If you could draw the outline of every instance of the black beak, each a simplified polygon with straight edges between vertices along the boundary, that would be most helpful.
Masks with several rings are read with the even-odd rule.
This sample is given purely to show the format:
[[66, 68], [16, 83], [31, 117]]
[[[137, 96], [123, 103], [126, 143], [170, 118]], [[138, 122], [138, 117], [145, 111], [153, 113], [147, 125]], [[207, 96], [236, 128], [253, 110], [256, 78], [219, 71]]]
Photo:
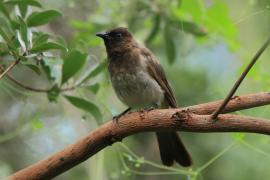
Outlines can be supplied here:
[[106, 32], [99, 32], [95, 34], [97, 35], [95, 36], [97, 36], [103, 39], [108, 39], [109, 36], [108, 35]]

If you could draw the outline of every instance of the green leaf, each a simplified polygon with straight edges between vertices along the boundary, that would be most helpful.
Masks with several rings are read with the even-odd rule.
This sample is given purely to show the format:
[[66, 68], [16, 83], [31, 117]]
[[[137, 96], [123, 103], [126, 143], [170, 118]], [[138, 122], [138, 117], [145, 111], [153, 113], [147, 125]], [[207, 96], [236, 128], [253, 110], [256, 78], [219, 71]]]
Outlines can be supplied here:
[[41, 62], [41, 66], [46, 75], [46, 78], [47, 76], [48, 80], [53, 81], [59, 84], [60, 84], [61, 80], [61, 69], [58, 67], [62, 67], [63, 61], [62, 59], [56, 58], [43, 58]]
[[48, 100], [51, 102], [57, 102], [60, 92], [61, 92], [59, 87], [56, 85], [54, 85], [47, 94]]
[[56, 49], [65, 50], [67, 49], [63, 46], [57, 43], [51, 42], [45, 42], [47, 43], [43, 43], [36, 46], [32, 48], [29, 52], [34, 53], [38, 53], [46, 51]]
[[156, 14], [154, 17], [154, 20], [152, 28], [148, 36], [145, 41], [146, 44], [148, 44], [152, 42], [157, 35], [160, 29], [161, 18], [160, 14]]
[[8, 45], [10, 47], [14, 49], [15, 47], [13, 43], [10, 39], [6, 32], [0, 27], [0, 35], [5, 41]]
[[11, 26], [14, 30], [19, 30], [20, 28], [20, 23], [16, 21], [12, 20], [10, 20]]
[[46, 24], [51, 21], [60, 16], [61, 16], [61, 13], [59, 11], [53, 10], [46, 10], [48, 11], [36, 12], [32, 13], [27, 19], [27, 22], [28, 26], [32, 27], [34, 26], [38, 26]]
[[97, 93], [100, 88], [100, 84], [98, 83], [84, 87], [87, 89], [88, 89], [95, 94]]
[[206, 14], [208, 18], [204, 22], [208, 29], [213, 32], [218, 33], [222, 35], [229, 46], [232, 50], [236, 50], [239, 46], [239, 42], [236, 40], [236, 36], [238, 32], [237, 27], [234, 21], [230, 17], [228, 7], [224, 2], [218, 1], [214, 3], [207, 9], [207, 10]]
[[28, 5], [37, 7], [41, 8], [42, 6], [38, 1], [32, 0], [9, 0], [4, 3], [9, 4], [11, 4], [15, 5], [13, 4], [22, 5]]
[[28, 6], [25, 4], [19, 4], [18, 6], [22, 17], [25, 18], [26, 15], [28, 10]]
[[37, 36], [33, 41], [33, 47], [34, 47], [38, 46], [47, 42], [49, 38], [49, 35], [47, 34], [41, 33], [37, 35]]
[[55, 81], [55, 77], [52, 76], [50, 65], [49, 67], [47, 64], [46, 65], [44, 61], [41, 61], [41, 67], [43, 71], [48, 79], [48, 80], [53, 81]]
[[11, 40], [11, 44], [12, 43], [10, 47], [11, 47], [13, 51], [15, 51], [20, 47], [20, 43], [17, 37], [16, 36], [12, 36]]
[[5, 16], [6, 18], [10, 20], [10, 17], [9, 12], [6, 7], [4, 3], [2, 2], [0, 2], [0, 12], [2, 12]]
[[10, 39], [4, 30], [0, 27], [0, 34], [1, 36], [7, 43], [10, 42]]
[[89, 74], [80, 82], [83, 83], [87, 81], [92, 78], [93, 78], [99, 74], [105, 69], [107, 65], [107, 61], [104, 61], [102, 62], [95, 68], [91, 71], [90, 70]]
[[71, 96], [65, 96], [68, 101], [75, 106], [92, 114], [96, 119], [100, 119], [102, 116], [102, 115], [98, 107], [94, 104], [93, 103], [83, 99], [77, 97]]
[[4, 56], [3, 57], [7, 54], [8, 54], [9, 50], [6, 44], [7, 43], [0, 42], [0, 56]]
[[163, 35], [165, 43], [165, 47], [167, 58], [169, 63], [171, 64], [175, 61], [176, 57], [176, 51], [174, 42], [173, 37], [175, 37], [171, 34], [173, 34], [170, 27], [169, 23], [166, 23], [164, 30], [164, 34]]
[[170, 20], [170, 24], [174, 25], [176, 28], [181, 27], [185, 32], [190, 33], [196, 36], [203, 36], [207, 35], [208, 32], [206, 28], [197, 24], [193, 22], [186, 21], [182, 21], [175, 18], [171, 18]]
[[24, 65], [39, 75], [41, 75], [41, 72], [39, 67], [35, 65], [31, 64], [24, 64]]
[[70, 52], [69, 52], [67, 56], [64, 59], [62, 71], [62, 84], [64, 84], [66, 82], [73, 76], [82, 68], [85, 63], [87, 56], [87, 54], [79, 52], [80, 51], [74, 50]]
[[185, 31], [190, 33], [196, 36], [203, 36], [207, 35], [207, 29], [192, 22], [185, 21], [181, 22], [180, 22], [181, 24], [181, 28], [182, 26]]
[[206, 8], [205, 5], [205, 4], [198, 0], [192, 1], [186, 0], [188, 1], [182, 1], [181, 5], [178, 9], [178, 13], [181, 13], [182, 15], [182, 20], [184, 16], [186, 20], [188, 16], [192, 16], [193, 21], [198, 22], [200, 22], [202, 18], [206, 17], [205, 16], [204, 12]]
[[18, 17], [20, 24], [20, 32], [22, 39], [24, 42], [27, 47], [28, 41], [28, 31], [27, 26], [23, 19], [19, 16]]

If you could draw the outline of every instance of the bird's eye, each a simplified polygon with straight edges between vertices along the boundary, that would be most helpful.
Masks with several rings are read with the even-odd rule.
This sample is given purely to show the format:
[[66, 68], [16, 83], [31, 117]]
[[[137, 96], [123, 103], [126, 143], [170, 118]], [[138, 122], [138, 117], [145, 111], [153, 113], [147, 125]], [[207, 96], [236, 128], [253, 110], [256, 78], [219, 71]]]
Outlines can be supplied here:
[[117, 38], [121, 38], [122, 36], [122, 34], [121, 33], [117, 33], [116, 36]]

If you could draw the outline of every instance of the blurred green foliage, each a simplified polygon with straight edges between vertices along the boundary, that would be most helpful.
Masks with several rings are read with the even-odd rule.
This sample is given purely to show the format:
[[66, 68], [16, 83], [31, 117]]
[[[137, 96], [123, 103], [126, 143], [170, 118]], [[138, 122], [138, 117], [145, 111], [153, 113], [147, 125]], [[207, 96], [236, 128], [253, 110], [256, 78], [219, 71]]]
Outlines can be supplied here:
[[[45, 25], [62, 15], [59, 11], [53, 10], [46, 10], [42, 11], [38, 10], [32, 11], [31, 6], [42, 8], [42, 6], [38, 1], [32, 0], [12, 0], [8, 1], [0, 1], [1, 11], [2, 9], [1, 20], [6, 26], [0, 27], [0, 34], [2, 38], [2, 44], [4, 48], [2, 49], [1, 54], [3, 54], [3, 59], [11, 57], [18, 61], [22, 65], [29, 68], [41, 76], [45, 73], [52, 87], [46, 91], [42, 90], [47, 93], [49, 101], [56, 102], [61, 92], [70, 89], [74, 89], [82, 85], [82, 83], [76, 84], [73, 83], [72, 88], [62, 88], [67, 84], [69, 80], [75, 76], [86, 63], [88, 57], [87, 53], [83, 53], [73, 48], [67, 48], [65, 43], [58, 41], [55, 37], [35, 28], [36, 27]], [[88, 112], [92, 113], [94, 117], [101, 118], [101, 114], [97, 106], [92, 103], [78, 97], [74, 97], [64, 96], [75, 106], [84, 110], [89, 109]], [[62, 70], [60, 73], [54, 73], [56, 70], [54, 65], [60, 65]], [[51, 60], [55, 62], [60, 61], [64, 63], [58, 64], [48, 65]], [[56, 79], [61, 79], [61, 83], [57, 82]], [[86, 109], [85, 105], [92, 105]], [[86, 78], [90, 80], [93, 75]], [[2, 64], [2, 69], [6, 64]], [[58, 54], [54, 51], [59, 51]], [[56, 76], [61, 75], [61, 78]], [[87, 73], [92, 74], [96, 72]], [[82, 81], [86, 83], [86, 80]]]
[[[54, 152], [63, 148], [125, 108], [117, 99], [110, 85], [106, 69], [105, 51], [101, 40], [95, 37], [94, 33], [119, 26], [128, 27], [138, 40], [146, 44], [156, 55], [164, 67], [169, 81], [172, 85], [180, 106], [195, 104], [223, 98], [247, 62], [270, 32], [270, 0], [231, 1], [219, 0], [206, 1], [200, 0], [97, 0], [60, 0], [56, 1], [18, 0], [0, 0], [0, 67], [6, 68], [17, 59], [19, 63], [8, 73], [16, 80], [27, 87], [22, 87], [6, 77], [0, 80], [0, 112], [2, 116], [0, 120], [0, 178], [37, 161]], [[61, 179], [175, 179], [183, 178], [194, 179], [267, 179], [270, 175], [268, 170], [269, 156], [269, 137], [239, 133], [227, 134], [202, 134], [182, 133], [183, 138], [194, 159], [194, 166], [188, 170], [177, 166], [169, 168], [161, 165], [156, 144], [153, 138], [148, 132], [128, 137], [123, 143], [116, 144], [104, 150], [84, 163], [56, 178]], [[262, 58], [249, 74], [238, 93], [269, 91], [269, 63]], [[249, 115], [269, 118], [270, 114], [268, 106], [241, 112]]]

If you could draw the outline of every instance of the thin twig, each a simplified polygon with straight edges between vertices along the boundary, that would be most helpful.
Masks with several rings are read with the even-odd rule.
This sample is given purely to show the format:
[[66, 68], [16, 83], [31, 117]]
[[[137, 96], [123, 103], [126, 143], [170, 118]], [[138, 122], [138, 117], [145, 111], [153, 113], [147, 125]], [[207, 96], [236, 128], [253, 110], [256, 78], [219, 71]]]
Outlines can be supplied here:
[[[44, 89], [32, 87], [30, 86], [28, 86], [22, 83], [17, 80], [12, 76], [8, 74], [6, 75], [8, 79], [15, 83], [16, 85], [20, 86], [20, 87], [25, 89], [31, 91], [39, 93], [46, 93], [50, 91], [53, 87], [49, 88], [44, 88]], [[62, 92], [67, 91], [71, 91], [75, 89], [77, 87], [75, 86], [70, 86], [72, 87], [61, 88], [60, 91]]]
[[1, 75], [0, 73], [0, 79], [4, 77], [5, 75], [6, 74], [20, 62], [20, 59], [17, 59], [17, 60], [10, 64], [8, 68], [5, 70], [4, 71]]
[[226, 98], [225, 98], [223, 102], [212, 115], [213, 120], [214, 119], [217, 119], [217, 117], [222, 111], [231, 99], [234, 94], [250, 70], [259, 58], [261, 55], [269, 45], [270, 43], [270, 36], [265, 43], [263, 45], [257, 52], [255, 55], [252, 59], [250, 63], [246, 68], [239, 78], [238, 79], [231, 90], [230, 91]]
[[197, 172], [199, 173], [205, 169], [215, 161], [228, 151], [237, 144], [235, 143], [237, 142], [234, 142], [232, 143], [219, 153], [203, 165], [199, 168], [198, 168]]
[[8, 74], [5, 76], [14, 83], [19, 86], [27, 90], [33, 91], [36, 92], [40, 92], [45, 93], [50, 91], [49, 87], [48, 89], [44, 89], [36, 88], [25, 85], [17, 80], [12, 76]]
[[[52, 88], [53, 87], [49, 88], [44, 88], [44, 89], [32, 87], [24, 84], [16, 79], [16, 78], [11, 75], [7, 73], [6, 76], [8, 79], [20, 87], [27, 90], [40, 93], [45, 93], [49, 92]], [[77, 87], [75, 86], [70, 86], [72, 87], [61, 88], [60, 91], [62, 92], [67, 91], [71, 91], [75, 89]], [[2, 71], [3, 73], [3, 67], [0, 66], [0, 72]]]
[[[22, 83], [17, 80], [12, 76], [8, 74], [7, 73], [7, 78], [13, 82], [17, 85], [27, 90], [39, 93], [46, 93], [50, 91], [53, 87], [44, 89], [32, 87], [30, 86], [28, 86]], [[60, 91], [62, 92], [67, 91], [71, 91], [75, 89], [77, 87], [75, 86], [70, 86], [72, 87], [61, 88]]]

